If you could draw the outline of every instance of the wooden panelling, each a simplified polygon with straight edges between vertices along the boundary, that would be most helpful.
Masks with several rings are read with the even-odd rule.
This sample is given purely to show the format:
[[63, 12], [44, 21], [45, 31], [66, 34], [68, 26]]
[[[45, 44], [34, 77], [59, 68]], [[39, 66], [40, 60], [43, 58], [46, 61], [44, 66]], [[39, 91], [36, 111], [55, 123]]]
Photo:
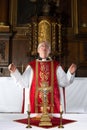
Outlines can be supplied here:
[[[85, 76], [86, 78], [87, 74], [87, 12], [87, 1], [85, 0], [61, 0], [59, 9], [56, 15], [56, 16], [61, 18], [62, 28], [62, 51], [63, 51], [62, 55], [62, 59], [61, 63], [64, 67], [66, 71], [67, 70], [71, 63], [76, 63], [78, 68], [77, 71], [76, 76], [80, 76], [78, 77]], [[31, 3], [34, 5], [26, 10], [25, 6], [23, 7], [24, 11], [20, 6], [20, 5], [24, 5], [28, 2], [29, 4], [30, 2], [31, 1], [19, 0], [1, 0], [2, 3], [0, 3], [0, 22], [9, 22], [11, 26], [11, 30], [13, 34], [11, 38], [10, 36], [9, 56], [7, 55], [9, 57], [9, 61], [15, 63], [21, 72], [22, 72], [22, 69], [24, 69], [27, 63], [34, 58], [37, 58], [35, 57], [31, 57], [30, 52], [32, 44], [30, 44], [30, 34], [28, 33], [32, 32], [32, 29], [29, 29], [29, 26], [27, 26], [31, 20], [31, 11], [28, 11], [32, 9], [33, 6], [36, 7], [35, 3]], [[4, 65], [2, 66], [0, 66], [0, 70], [1, 76], [10, 75], [4, 70], [6, 69]], [[35, 8], [32, 12], [32, 14], [36, 12]], [[30, 7], [30, 5], [27, 4], [27, 8], [28, 6]], [[51, 12], [52, 13], [53, 9]], [[3, 69], [3, 74], [2, 72]], [[9, 10], [8, 8], [9, 6]]]
[[9, 0], [0, 0], [0, 23], [2, 23], [2, 22], [6, 24], [9, 24]]

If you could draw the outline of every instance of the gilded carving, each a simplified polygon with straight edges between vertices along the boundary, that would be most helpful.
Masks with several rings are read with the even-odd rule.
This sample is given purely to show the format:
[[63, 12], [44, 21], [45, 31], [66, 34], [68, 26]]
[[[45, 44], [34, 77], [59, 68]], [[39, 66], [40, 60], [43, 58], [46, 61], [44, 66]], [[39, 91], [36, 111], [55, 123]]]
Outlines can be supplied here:
[[49, 65], [48, 64], [40, 63], [41, 64], [40, 73], [41, 82], [46, 81], [46, 83], [49, 77], [49, 73], [50, 69], [49, 71]]
[[39, 43], [43, 41], [49, 41], [47, 42], [51, 43], [51, 24], [46, 20], [42, 20], [38, 25], [38, 41]]

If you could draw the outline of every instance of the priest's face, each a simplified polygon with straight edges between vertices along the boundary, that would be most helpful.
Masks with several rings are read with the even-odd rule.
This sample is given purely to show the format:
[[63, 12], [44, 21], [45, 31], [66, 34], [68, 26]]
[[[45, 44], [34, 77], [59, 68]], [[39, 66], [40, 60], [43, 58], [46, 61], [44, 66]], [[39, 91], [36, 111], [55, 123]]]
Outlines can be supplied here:
[[39, 56], [44, 59], [48, 57], [50, 53], [50, 47], [49, 43], [45, 42], [43, 42], [39, 44], [38, 49]]

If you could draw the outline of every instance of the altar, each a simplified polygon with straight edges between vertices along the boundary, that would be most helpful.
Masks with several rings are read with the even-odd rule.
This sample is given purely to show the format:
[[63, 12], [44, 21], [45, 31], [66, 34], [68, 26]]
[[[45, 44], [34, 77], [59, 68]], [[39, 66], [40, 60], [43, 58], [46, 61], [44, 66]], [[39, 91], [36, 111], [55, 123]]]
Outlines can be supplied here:
[[[27, 110], [28, 98], [28, 88], [25, 89], [25, 94], [23, 88], [19, 87], [11, 77], [0, 77], [0, 112], [10, 112], [15, 113], [13, 112], [22, 113], [23, 111], [23, 102], [25, 98], [25, 100], [24, 109]], [[84, 77], [80, 78], [78, 77], [79, 78], [75, 78], [74, 82], [69, 86], [68, 85], [65, 89], [65, 95], [62, 96], [63, 99], [64, 97], [65, 103], [64, 105], [65, 109], [65, 113], [83, 113], [83, 114], [87, 113], [87, 78], [82, 78]]]
[[[20, 123], [13, 120], [23, 119], [27, 117], [27, 114], [23, 114], [13, 113], [15, 114], [11, 113], [0, 113], [0, 130], [26, 130], [30, 128], [26, 128], [27, 124]], [[63, 114], [63, 118], [73, 120], [77, 121], [76, 122], [72, 122], [72, 123], [65, 124], [63, 129], [66, 130], [78, 130], [76, 129], [81, 130], [87, 130], [87, 114]], [[46, 128], [44, 128], [32, 125], [32, 128], [29, 129], [33, 130], [45, 130]], [[58, 126], [55, 127], [47, 128], [48, 130], [54, 130], [61, 129], [63, 128], [58, 128]], [[58, 114], [54, 115], [54, 116], [58, 117], [59, 115]], [[31, 115], [33, 117], [37, 115]]]

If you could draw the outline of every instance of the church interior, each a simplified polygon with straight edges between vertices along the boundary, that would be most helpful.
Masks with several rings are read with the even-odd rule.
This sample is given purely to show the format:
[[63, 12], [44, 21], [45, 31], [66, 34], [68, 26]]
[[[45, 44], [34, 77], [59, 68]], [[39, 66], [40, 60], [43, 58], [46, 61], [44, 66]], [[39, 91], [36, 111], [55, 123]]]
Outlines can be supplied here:
[[[15, 63], [21, 74], [23, 73], [25, 69], [28, 62], [33, 60], [37, 58], [38, 54], [37, 53], [37, 47], [40, 42], [44, 41], [48, 41], [51, 46], [51, 52], [50, 56], [54, 59], [60, 62], [66, 72], [71, 64], [74, 63], [77, 65], [77, 68], [75, 76], [75, 81], [68, 87], [64, 89], [66, 90], [61, 90], [63, 103], [63, 111], [64, 109], [63, 117], [66, 119], [74, 120], [75, 122], [64, 125], [64, 128], [67, 130], [71, 129], [86, 130], [87, 128], [87, 93], [86, 95], [87, 87], [87, 30], [87, 1], [85, 0], [27, 0], [0, 0], [0, 129], [3, 130], [5, 129], [10, 130], [10, 129], [14, 130], [18, 129], [25, 130], [27, 125], [21, 123], [13, 122], [13, 120], [21, 119], [27, 117], [27, 114], [23, 114], [23, 101], [25, 97], [27, 103], [27, 91], [22, 88], [19, 88], [10, 76], [8, 69], [8, 65], [11, 63]], [[37, 126], [33, 126], [32, 129], [46, 129]], [[49, 129], [55, 129], [58, 127], [52, 127]], [[58, 113], [58, 118], [60, 115]]]

